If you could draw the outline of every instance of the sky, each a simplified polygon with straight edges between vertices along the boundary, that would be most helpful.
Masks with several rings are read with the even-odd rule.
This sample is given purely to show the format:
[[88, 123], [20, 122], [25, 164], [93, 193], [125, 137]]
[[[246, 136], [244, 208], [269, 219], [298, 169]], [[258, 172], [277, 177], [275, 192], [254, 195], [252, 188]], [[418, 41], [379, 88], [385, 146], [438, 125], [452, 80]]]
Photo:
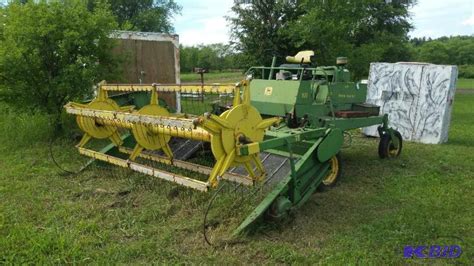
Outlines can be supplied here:
[[179, 36], [180, 43], [184, 45], [189, 45], [219, 43], [219, 42], [226, 43], [229, 41], [229, 25], [224, 16], [228, 16], [232, 15], [231, 8], [233, 4], [233, 0], [176, 0], [176, 2], [182, 6], [181, 15], [175, 16], [174, 23], [175, 31]]
[[[181, 15], [175, 16], [174, 21], [175, 32], [179, 35], [181, 44], [189, 46], [192, 45], [217, 43], [221, 42], [225, 43], [229, 41], [230, 36], [229, 31], [230, 28], [225, 18], [232, 15], [231, 8], [234, 0], [176, 0], [182, 7]], [[474, 34], [474, 0], [418, 0], [418, 4], [410, 9], [414, 29], [408, 34], [412, 37], [428, 37], [435, 38], [443, 36], [458, 35], [470, 35]]]

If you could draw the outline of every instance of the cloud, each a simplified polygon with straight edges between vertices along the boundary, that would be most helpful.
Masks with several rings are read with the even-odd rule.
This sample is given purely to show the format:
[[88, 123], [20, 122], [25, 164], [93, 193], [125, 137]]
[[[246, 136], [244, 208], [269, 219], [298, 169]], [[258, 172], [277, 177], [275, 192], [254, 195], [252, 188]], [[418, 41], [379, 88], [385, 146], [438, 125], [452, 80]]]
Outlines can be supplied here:
[[178, 32], [180, 39], [180, 43], [187, 46], [200, 44], [223, 43], [227, 43], [229, 39], [229, 34], [227, 22], [224, 17], [211, 17], [209, 18], [203, 19], [195, 21], [196, 27], [188, 28], [182, 30]]
[[[452, 0], [448, 1], [442, 0], [419, 0], [417, 5], [410, 9], [414, 29], [408, 34], [413, 37], [428, 37], [435, 38], [443, 36], [462, 35], [469, 35], [473, 34], [472, 24], [467, 24], [472, 21], [473, 13], [473, 2], [470, 0]], [[467, 17], [471, 17], [463, 22], [461, 18], [465, 18]]]
[[175, 30], [180, 38], [180, 43], [187, 46], [200, 44], [223, 43], [227, 43], [230, 37], [229, 26], [225, 16], [229, 16], [233, 13], [230, 10], [233, 4], [233, 1], [212, 0], [203, 0], [199, 1], [191, 0], [182, 0], [177, 1], [183, 8], [181, 15], [175, 18]]
[[474, 26], [474, 14], [472, 14], [471, 17], [470, 17], [461, 23], [462, 25], [469, 26]]

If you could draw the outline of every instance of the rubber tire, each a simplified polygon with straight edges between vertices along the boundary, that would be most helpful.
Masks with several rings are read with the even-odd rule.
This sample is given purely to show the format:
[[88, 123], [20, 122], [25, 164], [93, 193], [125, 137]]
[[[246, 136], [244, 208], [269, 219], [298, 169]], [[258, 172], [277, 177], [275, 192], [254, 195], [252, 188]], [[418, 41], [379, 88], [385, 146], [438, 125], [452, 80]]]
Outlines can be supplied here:
[[[394, 158], [394, 157], [390, 157], [388, 152], [388, 148], [391, 143], [391, 137], [389, 133], [385, 133], [381, 136], [380, 140], [378, 150], [379, 157], [382, 159], [389, 158]], [[403, 145], [403, 139], [401, 135], [398, 131], [394, 130], [394, 134], [396, 138], [398, 138], [400, 145], [400, 147], [395, 157], [397, 157], [401, 154], [402, 149]]]
[[[338, 162], [338, 171], [336, 175], [335, 181], [330, 184], [324, 184], [322, 181], [316, 190], [321, 192], [331, 188], [334, 187], [342, 175], [342, 170], [343, 166], [340, 154], [339, 153], [336, 155], [335, 156]], [[324, 178], [323, 179], [324, 181]]]

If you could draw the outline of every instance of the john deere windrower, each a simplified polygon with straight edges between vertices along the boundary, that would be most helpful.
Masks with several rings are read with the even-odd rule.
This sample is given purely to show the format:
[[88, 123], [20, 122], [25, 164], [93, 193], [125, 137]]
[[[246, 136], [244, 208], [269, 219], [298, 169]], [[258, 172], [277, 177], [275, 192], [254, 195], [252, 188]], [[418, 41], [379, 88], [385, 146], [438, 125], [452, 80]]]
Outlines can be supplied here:
[[[89, 103], [68, 103], [65, 107], [67, 112], [77, 116], [77, 122], [84, 135], [77, 146], [80, 153], [93, 158], [205, 192], [216, 188], [222, 180], [238, 183], [243, 186], [267, 186], [266, 193], [260, 203], [240, 225], [235, 232], [240, 233], [256, 221], [265, 218], [281, 218], [307, 201], [317, 188], [334, 185], [340, 174], [340, 153], [344, 140], [344, 133], [348, 130], [375, 125], [379, 125], [380, 141], [378, 151], [380, 158], [397, 157], [402, 150], [402, 138], [397, 131], [389, 127], [387, 115], [379, 115], [379, 107], [365, 103], [367, 85], [362, 82], [351, 82], [346, 58], [337, 58], [337, 66], [312, 66], [314, 52], [304, 51], [286, 59], [288, 63], [275, 67], [275, 59], [271, 67], [253, 67], [249, 69], [247, 78], [237, 84], [109, 84], [99, 83], [97, 97]], [[214, 158], [214, 165], [210, 167], [189, 161], [198, 146], [207, 142]], [[174, 112], [160, 102], [159, 96], [166, 93], [178, 94], [183, 112]], [[170, 171], [151, 166], [146, 161], [151, 161], [207, 176], [204, 180]], [[92, 139], [110, 139], [111, 145], [100, 150], [89, 148], [88, 143]], [[196, 102], [208, 108], [203, 108], [200, 115], [189, 111], [185, 106]]]

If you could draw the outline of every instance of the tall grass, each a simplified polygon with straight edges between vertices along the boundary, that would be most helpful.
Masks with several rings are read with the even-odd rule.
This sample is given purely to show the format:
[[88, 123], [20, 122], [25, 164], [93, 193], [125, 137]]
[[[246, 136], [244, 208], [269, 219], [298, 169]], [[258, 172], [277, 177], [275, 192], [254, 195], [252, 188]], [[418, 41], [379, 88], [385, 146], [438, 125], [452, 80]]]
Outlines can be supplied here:
[[0, 146], [8, 148], [15, 147], [25, 147], [37, 142], [47, 142], [52, 135], [53, 131], [51, 116], [37, 113], [24, 113], [15, 110], [4, 104], [0, 104], [0, 141], [3, 143]]

